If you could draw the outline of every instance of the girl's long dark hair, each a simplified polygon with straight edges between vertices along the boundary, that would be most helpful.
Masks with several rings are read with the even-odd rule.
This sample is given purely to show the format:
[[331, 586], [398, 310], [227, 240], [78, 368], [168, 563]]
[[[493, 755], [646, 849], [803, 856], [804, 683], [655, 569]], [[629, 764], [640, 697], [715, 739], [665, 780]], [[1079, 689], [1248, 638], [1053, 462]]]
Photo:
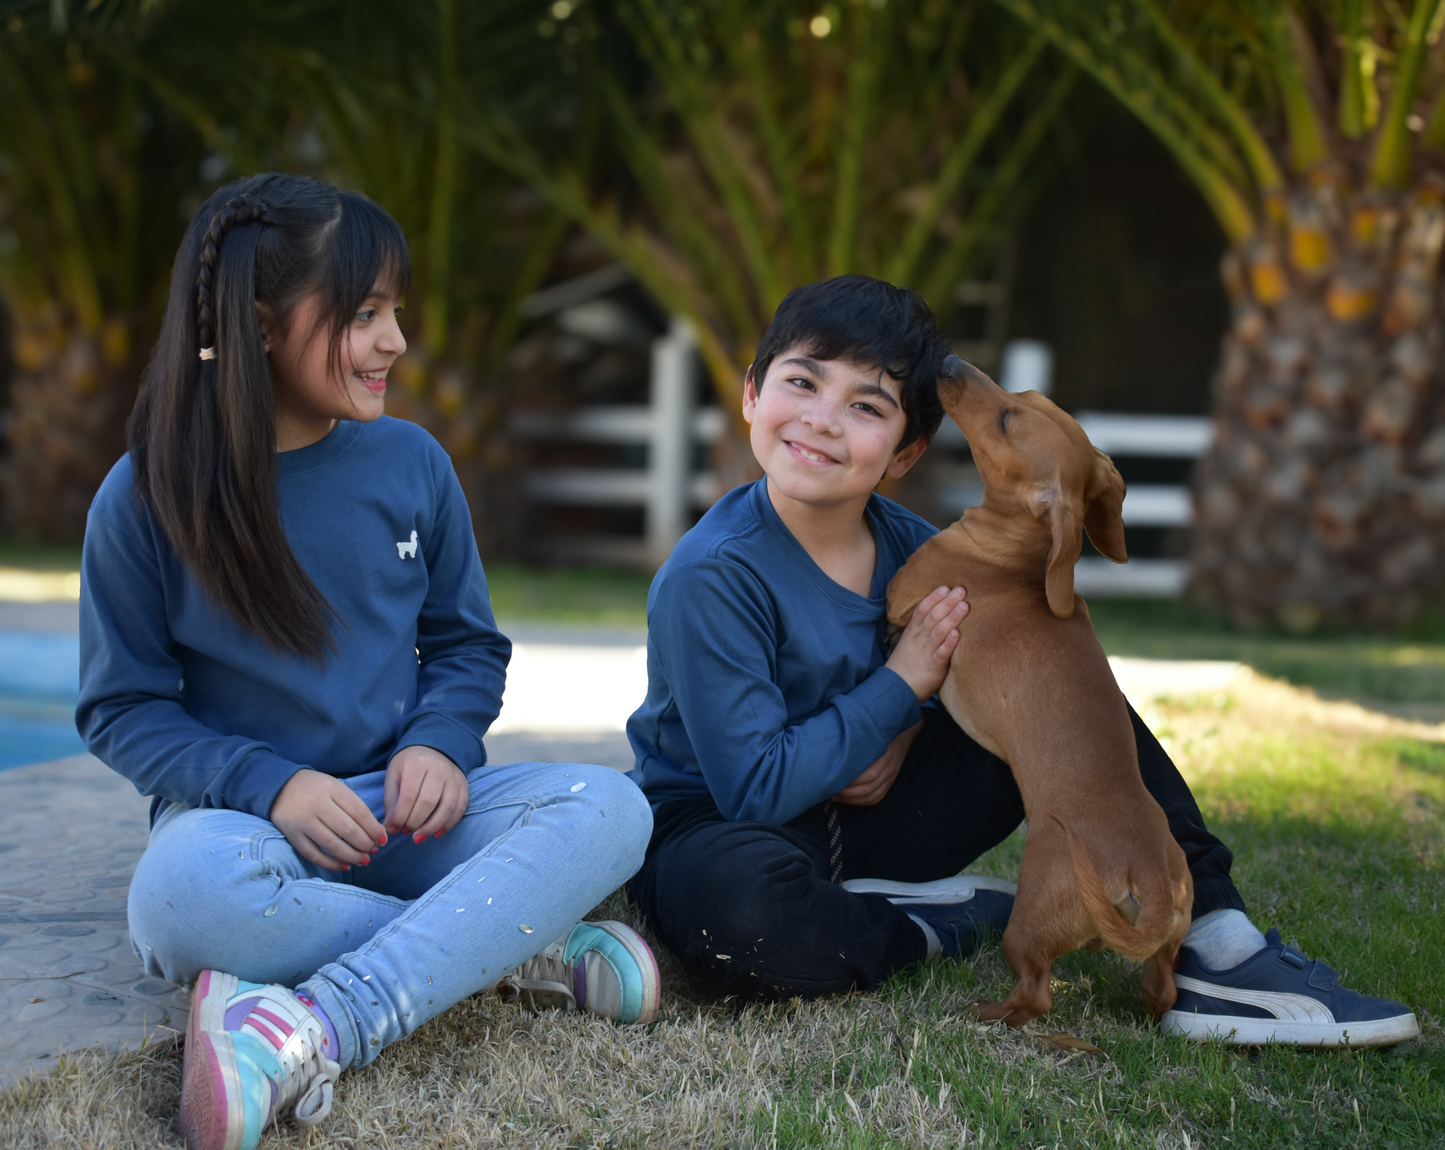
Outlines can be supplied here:
[[[257, 305], [267, 310], [269, 331], [283, 332], [300, 302], [315, 292], [319, 305], [313, 338], [328, 330], [330, 363], [341, 387], [341, 344], [350, 322], [380, 280], [398, 297], [407, 289], [411, 266], [404, 233], [385, 211], [362, 195], [304, 177], [272, 173], [239, 180], [213, 194], [193, 217], [177, 255], [161, 332], [128, 427], [136, 496], [143, 501], [180, 559], [211, 598], [272, 648], [320, 662], [336, 647], [331, 630], [333, 610], [291, 551], [280, 521], [276, 461], [276, 403]], [[201, 359], [202, 348], [214, 348], [214, 358]]]

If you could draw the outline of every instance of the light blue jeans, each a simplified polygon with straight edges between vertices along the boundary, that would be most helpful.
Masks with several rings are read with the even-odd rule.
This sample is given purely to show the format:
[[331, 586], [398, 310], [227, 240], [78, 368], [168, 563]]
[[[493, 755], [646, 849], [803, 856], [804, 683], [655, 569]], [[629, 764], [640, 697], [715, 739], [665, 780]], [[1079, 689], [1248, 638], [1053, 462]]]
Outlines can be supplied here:
[[[366, 865], [332, 873], [304, 861], [270, 821], [237, 811], [168, 806], [159, 814], [130, 886], [128, 909], [132, 940], [148, 972], [174, 982], [192, 982], [203, 968], [219, 969], [256, 983], [277, 983], [303, 990], [321, 1003], [337, 1029], [343, 1068], [368, 1065], [383, 1047], [411, 1033], [423, 1022], [490, 984], [558, 938], [639, 868], [651, 833], [651, 812], [641, 792], [626, 776], [605, 767], [581, 764], [516, 763], [472, 770], [468, 811], [453, 830], [417, 846], [406, 834], [393, 838]], [[345, 780], [381, 820], [385, 771]]]

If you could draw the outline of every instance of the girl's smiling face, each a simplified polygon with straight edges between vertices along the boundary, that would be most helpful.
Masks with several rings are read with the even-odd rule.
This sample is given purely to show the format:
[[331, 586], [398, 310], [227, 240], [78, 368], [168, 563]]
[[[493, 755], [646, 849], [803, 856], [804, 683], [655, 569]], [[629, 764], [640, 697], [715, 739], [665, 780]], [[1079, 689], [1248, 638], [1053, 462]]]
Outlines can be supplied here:
[[266, 339], [275, 390], [278, 451], [292, 450], [321, 440], [342, 419], [370, 422], [383, 415], [388, 371], [407, 346], [396, 319], [402, 308], [384, 285], [378, 284], [342, 335], [337, 363], [330, 359], [329, 334], [324, 323], [319, 324], [320, 299], [311, 294], [296, 307], [283, 331]]
[[866, 499], [885, 474], [902, 476], [925, 450], [927, 439], [920, 438], [901, 451], [895, 450], [907, 427], [898, 382], [881, 369], [844, 360], [815, 360], [795, 346], [772, 360], [761, 389], [750, 374], [745, 385], [743, 416], [751, 426], [750, 443], [757, 460], [775, 487], [788, 497], [802, 503], [818, 505]]

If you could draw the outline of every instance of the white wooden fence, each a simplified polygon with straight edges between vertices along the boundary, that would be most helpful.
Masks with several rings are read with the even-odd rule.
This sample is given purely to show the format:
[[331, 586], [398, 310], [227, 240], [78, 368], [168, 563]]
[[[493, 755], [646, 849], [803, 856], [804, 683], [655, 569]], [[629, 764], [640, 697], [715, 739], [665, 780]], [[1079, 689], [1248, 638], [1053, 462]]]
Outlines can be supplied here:
[[646, 468], [569, 468], [530, 471], [524, 489], [533, 502], [559, 505], [643, 507], [646, 537], [641, 541], [618, 539], [577, 539], [568, 543], [572, 554], [605, 562], [660, 565], [692, 521], [692, 510], [708, 508], [721, 495], [711, 472], [692, 472], [696, 446], [714, 444], [725, 432], [726, 418], [721, 409], [697, 407], [699, 384], [695, 337], [686, 321], [675, 317], [668, 332], [654, 341], [651, 352], [650, 403], [646, 406], [601, 406], [580, 408], [566, 414], [518, 413], [511, 422], [511, 433], [519, 439], [647, 446]]
[[[1120, 462], [1131, 457], [1195, 459], [1211, 445], [1214, 427], [1207, 417], [1081, 411], [1074, 414], [1093, 444]], [[1099, 557], [1083, 557], [1076, 568], [1076, 588], [1080, 594], [1098, 596], [1178, 597], [1188, 576], [1184, 560], [1164, 558], [1133, 558], [1123, 566]], [[1137, 483], [1128, 486], [1123, 508], [1125, 527], [1186, 528], [1191, 524], [1193, 511], [1190, 490], [1183, 485]], [[982, 489], [976, 477], [948, 482], [939, 493], [940, 508], [950, 515], [958, 515], [981, 499]], [[938, 439], [939, 446], [961, 448], [966, 441], [952, 420], [945, 420]]]
[[[693, 512], [709, 507], [722, 493], [712, 472], [692, 470], [697, 446], [714, 444], [726, 431], [727, 417], [718, 407], [698, 408], [698, 364], [693, 333], [685, 320], [674, 319], [668, 332], [654, 341], [648, 406], [601, 406], [580, 408], [564, 415], [519, 412], [510, 423], [513, 435], [522, 440], [647, 446], [646, 467], [536, 469], [526, 476], [525, 494], [537, 504], [636, 507], [644, 510], [644, 539], [573, 539], [567, 546], [571, 556], [632, 565], [660, 565], [692, 520]], [[1120, 461], [1131, 457], [1195, 459], [1212, 443], [1213, 427], [1208, 417], [1081, 412], [1075, 415], [1093, 444]], [[1177, 597], [1182, 591], [1187, 573], [1182, 559], [1138, 558], [1120, 566], [1098, 557], [1084, 557], [1076, 569], [1076, 586], [1082, 595]], [[1184, 485], [1130, 484], [1122, 510], [1128, 527], [1187, 528], [1193, 518], [1190, 492]], [[982, 487], [971, 466], [944, 465], [937, 502], [943, 513], [955, 517], [981, 499]], [[945, 418], [936, 441], [938, 447], [956, 452], [967, 444], [956, 424]], [[1045, 388], [1049, 369], [1046, 361], [1041, 368]]]

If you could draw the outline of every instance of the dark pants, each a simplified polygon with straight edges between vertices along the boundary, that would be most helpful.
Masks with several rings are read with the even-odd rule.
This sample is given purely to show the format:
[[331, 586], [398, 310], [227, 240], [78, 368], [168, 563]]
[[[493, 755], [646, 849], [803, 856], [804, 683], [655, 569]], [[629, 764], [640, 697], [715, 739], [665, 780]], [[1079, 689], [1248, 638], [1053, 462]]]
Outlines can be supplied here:
[[[814, 807], [786, 825], [726, 821], [710, 798], [666, 801], [654, 812], [654, 831], [644, 863], [627, 887], [646, 918], [689, 971], [724, 993], [750, 998], [785, 999], [872, 988], [896, 972], [926, 957], [924, 934], [908, 916], [880, 895], [852, 894], [831, 881], [825, 807]], [[973, 741], [942, 710], [931, 710], [890, 792], [874, 807], [835, 805], [841, 828], [842, 880], [865, 877], [920, 882], [952, 876], [1007, 837], [1025, 817], [1021, 796], [1007, 765]], [[1185, 781], [1153, 735], [1131, 709], [1143, 782], [1162, 808], [1193, 876], [1195, 917], [1217, 909], [1246, 907], [1230, 876], [1232, 853], [1208, 831]]]

